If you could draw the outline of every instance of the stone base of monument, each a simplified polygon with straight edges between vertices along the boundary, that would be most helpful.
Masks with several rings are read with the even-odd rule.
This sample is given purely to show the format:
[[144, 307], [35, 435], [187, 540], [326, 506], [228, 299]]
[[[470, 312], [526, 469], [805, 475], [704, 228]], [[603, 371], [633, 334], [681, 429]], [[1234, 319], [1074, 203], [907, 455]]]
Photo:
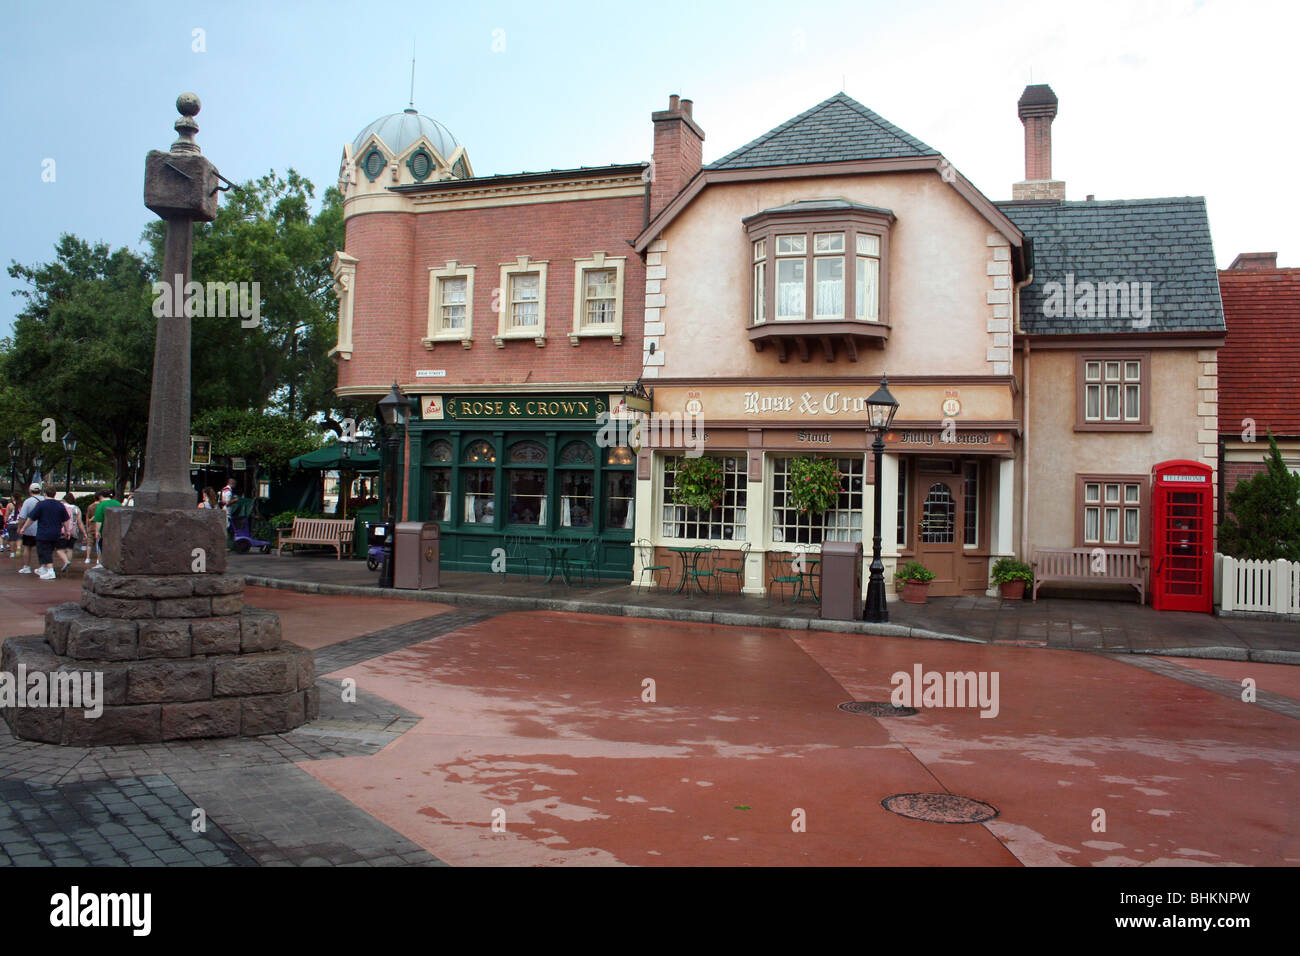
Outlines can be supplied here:
[[[244, 578], [225, 573], [225, 535], [219, 514], [125, 509], [109, 511], [105, 533], [120, 535], [105, 546], [104, 567], [86, 573], [81, 602], [56, 605], [45, 612], [45, 634], [6, 639], [0, 657], [0, 670], [10, 676], [17, 694], [0, 696], [0, 714], [16, 737], [76, 746], [154, 742], [193, 738], [247, 736], [285, 732], [316, 717], [320, 708], [312, 652], [283, 643], [276, 614], [243, 606]], [[170, 546], [131, 540], [144, 532], [155, 542], [167, 540], [159, 532], [175, 533]], [[203, 551], [203, 572], [191, 573], [197, 551]], [[86, 699], [91, 688], [102, 688], [102, 694]]]

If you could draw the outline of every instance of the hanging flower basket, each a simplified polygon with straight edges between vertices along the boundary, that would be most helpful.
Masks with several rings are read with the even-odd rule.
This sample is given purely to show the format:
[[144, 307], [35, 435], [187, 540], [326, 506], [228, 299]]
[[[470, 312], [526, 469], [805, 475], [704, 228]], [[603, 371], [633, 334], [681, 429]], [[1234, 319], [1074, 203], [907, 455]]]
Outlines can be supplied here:
[[835, 507], [840, 493], [843, 474], [839, 471], [835, 460], [827, 458], [795, 458], [790, 461], [790, 502], [802, 514], [821, 514]]
[[681, 459], [676, 474], [675, 486], [672, 491], [672, 499], [675, 503], [705, 511], [718, 507], [722, 503], [725, 487], [723, 466], [717, 458], [700, 457]]

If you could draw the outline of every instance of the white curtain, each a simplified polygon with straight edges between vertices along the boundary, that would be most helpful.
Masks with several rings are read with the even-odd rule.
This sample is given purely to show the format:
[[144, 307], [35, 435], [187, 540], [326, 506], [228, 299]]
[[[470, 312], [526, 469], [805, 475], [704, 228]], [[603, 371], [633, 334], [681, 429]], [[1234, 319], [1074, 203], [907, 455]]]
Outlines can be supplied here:
[[450, 494], [448, 493], [444, 495], [444, 506], [442, 510], [441, 520], [446, 521], [450, 521]]
[[467, 523], [477, 523], [474, 505], [474, 495], [468, 494], [465, 499], [465, 508], [464, 521]]
[[[571, 515], [570, 500], [569, 496], [561, 496], [561, 513], [560, 524], [564, 527], [571, 527]], [[544, 504], [543, 506], [543, 514], [544, 512]]]
[[815, 297], [815, 316], [843, 317], [844, 269], [843, 258], [816, 258], [814, 293]]
[[627, 503], [625, 519], [623, 524], [623, 528], [630, 529], [634, 527], [634, 510], [632, 500], [628, 499]]
[[547, 502], [546, 498], [540, 499], [538, 522], [539, 525], [545, 525], [547, 520], [546, 515], [546, 506]]

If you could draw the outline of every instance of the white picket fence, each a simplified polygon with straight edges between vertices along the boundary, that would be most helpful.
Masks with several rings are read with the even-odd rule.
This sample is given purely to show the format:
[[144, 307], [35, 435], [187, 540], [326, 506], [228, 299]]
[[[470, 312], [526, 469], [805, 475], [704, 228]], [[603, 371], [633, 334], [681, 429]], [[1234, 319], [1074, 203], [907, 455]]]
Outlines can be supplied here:
[[1273, 561], [1243, 560], [1216, 553], [1215, 570], [1215, 585], [1222, 611], [1247, 611], [1286, 614], [1300, 614], [1300, 564], [1280, 559]]

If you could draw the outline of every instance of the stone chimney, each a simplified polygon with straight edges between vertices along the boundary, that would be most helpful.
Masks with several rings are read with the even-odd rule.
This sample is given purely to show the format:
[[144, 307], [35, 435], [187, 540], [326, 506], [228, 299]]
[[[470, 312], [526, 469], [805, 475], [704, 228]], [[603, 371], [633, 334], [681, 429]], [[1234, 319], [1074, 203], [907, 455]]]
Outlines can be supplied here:
[[1244, 253], [1237, 256], [1228, 268], [1237, 271], [1267, 271], [1277, 269], [1277, 252], [1259, 252], [1257, 253]]
[[692, 118], [693, 101], [672, 94], [666, 110], [652, 113], [654, 132], [649, 213], [651, 219], [667, 205], [700, 169], [702, 164], [702, 145], [705, 134]]
[[1018, 114], [1025, 128], [1025, 181], [1013, 184], [1013, 200], [1065, 200], [1065, 185], [1063, 181], [1053, 180], [1051, 172], [1051, 124], [1057, 113], [1058, 99], [1048, 84], [1027, 85], [1018, 102]]

